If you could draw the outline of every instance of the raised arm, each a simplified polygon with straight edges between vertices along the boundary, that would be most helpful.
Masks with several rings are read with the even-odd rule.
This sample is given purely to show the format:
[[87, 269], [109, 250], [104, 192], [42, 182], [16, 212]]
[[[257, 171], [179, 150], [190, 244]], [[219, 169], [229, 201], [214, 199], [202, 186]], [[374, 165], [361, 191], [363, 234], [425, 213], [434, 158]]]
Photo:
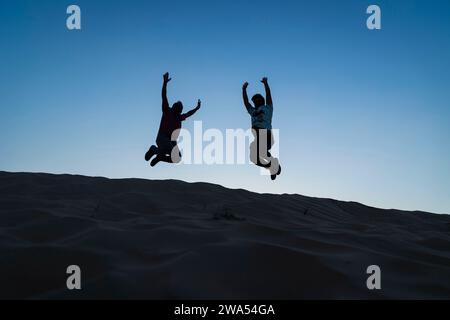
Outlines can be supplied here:
[[169, 110], [169, 104], [167, 96], [167, 83], [172, 79], [169, 77], [169, 73], [165, 73], [163, 77], [162, 97], [162, 109], [163, 113]]
[[242, 89], [243, 91], [243, 98], [244, 104], [249, 114], [252, 114], [254, 112], [254, 108], [250, 102], [249, 101], [247, 92], [248, 82], [245, 82], [243, 85]]
[[181, 115], [181, 120], [183, 121], [185, 120], [196, 113], [200, 108], [201, 106], [201, 100], [199, 99], [196, 107], [188, 112], [184, 114]]
[[268, 78], [266, 77], [265, 77], [260, 81], [264, 84], [266, 95], [266, 104], [273, 107], [273, 103], [272, 99], [271, 92], [268, 82]]

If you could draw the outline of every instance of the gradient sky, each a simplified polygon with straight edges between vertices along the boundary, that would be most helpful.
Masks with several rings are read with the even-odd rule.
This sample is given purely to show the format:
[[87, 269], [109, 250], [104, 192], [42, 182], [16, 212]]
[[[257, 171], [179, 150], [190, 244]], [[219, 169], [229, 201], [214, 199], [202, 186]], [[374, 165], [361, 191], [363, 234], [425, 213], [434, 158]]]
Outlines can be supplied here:
[[[0, 170], [82, 174], [86, 175], [213, 182], [227, 187], [274, 193], [297, 193], [311, 196], [352, 200], [379, 207], [450, 213], [450, 0], [423, 1], [403, 0], [379, 1], [186, 1], [0, 0]], [[274, 183], [254, 166], [160, 165], [152, 169], [143, 159], [144, 152], [155, 139], [161, 115], [160, 91], [162, 74], [169, 70], [174, 77], [169, 86], [169, 101], [182, 100], [186, 107], [193, 106], [199, 97], [203, 100], [203, 109], [183, 125], [192, 130], [194, 120], [202, 120], [204, 128], [248, 128], [251, 122], [241, 102], [241, 84], [250, 81], [249, 94], [263, 90], [258, 80], [263, 76], [269, 76], [275, 104], [273, 126], [280, 129], [280, 151], [283, 173]], [[80, 5], [82, 12], [82, 31], [69, 31], [66, 27], [66, 7], [71, 4]], [[382, 9], [382, 31], [369, 31], [366, 27], [366, 7], [377, 3]]]

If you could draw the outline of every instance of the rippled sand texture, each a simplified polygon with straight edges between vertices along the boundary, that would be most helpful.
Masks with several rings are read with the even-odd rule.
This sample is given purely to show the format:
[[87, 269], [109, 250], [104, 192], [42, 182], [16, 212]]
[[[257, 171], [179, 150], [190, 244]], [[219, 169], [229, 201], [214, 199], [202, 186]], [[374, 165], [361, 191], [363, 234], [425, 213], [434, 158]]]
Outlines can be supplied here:
[[[176, 181], [154, 181], [134, 179], [115, 180], [78, 176], [0, 172], [0, 298], [54, 298], [73, 299], [134, 298], [157, 299], [315, 299], [450, 298], [450, 216], [426, 213], [376, 209], [358, 203], [306, 197], [298, 195], [276, 195], [252, 193], [244, 190], [231, 190], [217, 185]], [[66, 267], [73, 264], [79, 265], [82, 271], [82, 291], [66, 290]], [[380, 265], [382, 290], [369, 291], [366, 286], [366, 268], [370, 265]]]

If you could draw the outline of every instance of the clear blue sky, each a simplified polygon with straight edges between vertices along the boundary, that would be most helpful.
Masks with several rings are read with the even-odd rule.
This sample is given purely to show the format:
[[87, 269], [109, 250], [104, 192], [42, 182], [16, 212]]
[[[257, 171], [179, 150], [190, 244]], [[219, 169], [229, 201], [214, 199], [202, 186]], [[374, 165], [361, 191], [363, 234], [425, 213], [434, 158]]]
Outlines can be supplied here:
[[[357, 201], [384, 208], [416, 209], [450, 214], [450, 2], [446, 0], [424, 1], [402, 0], [380, 1], [154, 1], [94, 0], [48, 1], [0, 0], [0, 170], [82, 174], [112, 177], [133, 177], [211, 182], [231, 187], [271, 193], [292, 193]], [[275, 106], [273, 126], [280, 129], [280, 147], [283, 175], [273, 183], [254, 166], [161, 165], [151, 169], [142, 157], [155, 138], [160, 119], [160, 96], [161, 76], [166, 70], [174, 74], [169, 89], [170, 100], [180, 99], [189, 107], [200, 97], [205, 105], [191, 120], [202, 120], [204, 128], [249, 128], [249, 118], [241, 103], [241, 84], [246, 80], [250, 82], [250, 94], [263, 89], [257, 81], [266, 74], [271, 82]], [[82, 31], [68, 31], [66, 27], [66, 7], [71, 4], [80, 5], [82, 12]], [[366, 7], [376, 3], [382, 8], [382, 31], [369, 31], [366, 27]], [[194, 121], [187, 121], [185, 128], [191, 129]]]

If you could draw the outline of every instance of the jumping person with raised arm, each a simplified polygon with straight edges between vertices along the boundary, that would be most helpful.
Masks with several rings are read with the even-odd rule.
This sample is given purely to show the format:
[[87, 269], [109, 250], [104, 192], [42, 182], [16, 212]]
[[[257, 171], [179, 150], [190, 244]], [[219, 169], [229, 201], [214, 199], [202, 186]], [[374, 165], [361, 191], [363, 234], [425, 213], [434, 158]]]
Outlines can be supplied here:
[[182, 122], [197, 112], [201, 106], [201, 101], [198, 99], [197, 107], [182, 115], [183, 105], [181, 101], [176, 101], [170, 109], [167, 94], [167, 85], [171, 80], [169, 73], [165, 73], [163, 77], [162, 98], [162, 116], [156, 142], [157, 146], [153, 145], [148, 150], [145, 155], [145, 160], [149, 161], [153, 156], [157, 156], [149, 163], [152, 167], [161, 161], [171, 163], [179, 163], [181, 160], [181, 155], [177, 143], [178, 133], [182, 126]]
[[255, 139], [250, 146], [250, 158], [252, 162], [261, 167], [268, 169], [271, 174], [271, 179], [275, 180], [277, 175], [281, 174], [281, 167], [277, 158], [273, 157], [270, 153], [270, 150], [274, 142], [271, 130], [272, 130], [273, 100], [272, 102], [271, 90], [268, 83], [268, 79], [265, 77], [260, 81], [264, 84], [266, 95], [266, 99], [260, 94], [255, 94], [252, 98], [253, 106], [249, 101], [247, 93], [248, 82], [243, 83], [243, 100], [246, 108], [251, 117], [252, 127], [252, 132], [255, 138]]

